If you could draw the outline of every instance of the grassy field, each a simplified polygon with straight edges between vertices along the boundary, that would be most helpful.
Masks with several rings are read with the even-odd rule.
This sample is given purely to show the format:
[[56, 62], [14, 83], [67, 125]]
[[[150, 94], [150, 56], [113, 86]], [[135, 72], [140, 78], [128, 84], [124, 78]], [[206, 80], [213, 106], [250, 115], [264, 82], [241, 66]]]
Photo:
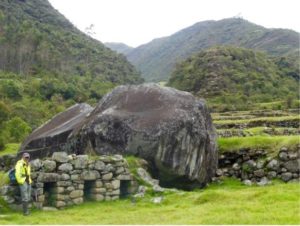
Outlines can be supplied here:
[[262, 149], [266, 150], [267, 152], [271, 154], [272, 153], [276, 154], [280, 149], [281, 147], [294, 148], [298, 145], [300, 145], [300, 136], [296, 135], [292, 136], [261, 136], [241, 137], [219, 138], [218, 139], [218, 146], [219, 152], [232, 152], [242, 149], [240, 148]]
[[276, 182], [276, 184], [263, 187], [252, 186], [248, 187], [233, 179], [228, 179], [221, 184], [214, 184], [203, 190], [198, 190], [191, 192], [181, 192], [164, 194], [164, 201], [160, 204], [155, 204], [150, 201], [152, 197], [148, 196], [135, 202], [129, 199], [110, 202], [88, 202], [79, 206], [69, 207], [63, 210], [48, 212], [37, 210], [32, 211], [32, 215], [25, 219], [19, 212], [6, 212], [4, 216], [0, 217], [0, 224], [300, 224], [300, 184], [287, 184]]

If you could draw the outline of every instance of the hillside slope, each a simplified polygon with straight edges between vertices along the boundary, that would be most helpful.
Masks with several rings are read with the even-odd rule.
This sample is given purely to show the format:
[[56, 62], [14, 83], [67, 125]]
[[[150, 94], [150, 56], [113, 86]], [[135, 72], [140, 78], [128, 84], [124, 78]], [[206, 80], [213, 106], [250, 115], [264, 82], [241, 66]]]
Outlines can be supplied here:
[[54, 115], [79, 102], [86, 102], [93, 105], [97, 103], [105, 94], [116, 86], [122, 84], [135, 84], [144, 82], [139, 73], [124, 55], [115, 52], [106, 47], [100, 42], [91, 38], [74, 27], [66, 18], [53, 8], [47, 0], [0, 0], [0, 150], [8, 143], [20, 143], [32, 129], [36, 128]]
[[114, 52], [107, 48], [100, 42], [89, 37], [74, 27], [66, 18], [53, 8], [47, 0], [2, 0], [0, 3], [0, 31], [1, 35], [0, 44], [0, 70], [13, 72], [20, 74], [35, 74], [47, 72], [67, 75], [83, 75], [88, 73], [114, 83], [138, 83], [142, 81], [139, 74], [131, 64], [127, 61], [125, 57]]
[[125, 54], [127, 54], [134, 49], [134, 48], [127, 45], [123, 43], [108, 42], [103, 44], [106, 44], [104, 45], [111, 49], [119, 53], [127, 55]]
[[267, 29], [239, 18], [231, 18], [218, 21], [206, 21], [197, 23], [170, 36], [162, 38], [156, 39], [146, 44], [139, 46], [127, 54], [127, 58], [142, 72], [142, 76], [148, 81], [156, 81], [167, 80], [176, 62], [178, 62], [204, 49], [217, 45], [231, 45], [265, 51], [269, 54], [276, 56], [287, 55], [298, 55], [299, 51], [299, 33], [285, 29]]
[[[197, 54], [187, 59], [176, 66], [176, 70], [173, 72], [168, 85], [182, 90], [191, 92], [198, 96], [209, 99], [215, 99], [219, 98], [221, 103], [228, 102], [232, 104], [244, 105], [251, 102], [273, 101], [277, 99], [284, 99], [289, 95], [295, 98], [299, 98], [299, 65], [293, 67], [288, 58], [284, 57], [278, 58], [270, 58], [264, 53], [242, 48], [226, 46], [227, 47], [215, 47], [201, 51]], [[233, 102], [239, 100], [238, 104]]]

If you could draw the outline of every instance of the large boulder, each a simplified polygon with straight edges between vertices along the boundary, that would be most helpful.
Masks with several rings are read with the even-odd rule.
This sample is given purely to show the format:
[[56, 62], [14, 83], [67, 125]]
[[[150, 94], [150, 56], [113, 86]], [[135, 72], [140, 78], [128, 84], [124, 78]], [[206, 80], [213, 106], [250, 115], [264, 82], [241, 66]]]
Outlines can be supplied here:
[[76, 104], [65, 111], [57, 115], [47, 122], [32, 132], [26, 139], [22, 144], [20, 149], [19, 156], [24, 152], [30, 152], [33, 158], [38, 157], [52, 156], [52, 153], [58, 151], [65, 149], [65, 145], [68, 145], [67, 142], [69, 136], [76, 128], [80, 128], [84, 120], [87, 116], [93, 109], [90, 105], [86, 104]]
[[147, 160], [152, 165], [157, 177], [163, 182], [173, 184], [174, 180], [180, 184], [191, 182], [197, 186], [206, 184], [215, 174], [217, 167], [216, 135], [209, 112], [203, 100], [199, 100], [189, 93], [176, 90], [172, 88], [162, 87], [151, 84], [133, 86], [119, 86], [101, 100], [94, 110], [86, 104], [76, 105], [56, 116], [50, 121], [32, 133], [22, 145], [21, 151], [29, 151], [40, 157], [51, 156], [54, 151], [65, 151], [69, 153], [84, 154], [94, 153], [99, 154], [121, 154], [134, 155]]
[[103, 98], [97, 106], [86, 119], [81, 129], [74, 133], [70, 140], [71, 150], [79, 150], [83, 153], [95, 152], [98, 154], [123, 154], [134, 155], [145, 159], [152, 163], [157, 171], [159, 179], [164, 182], [175, 180], [191, 181], [197, 184], [205, 185], [214, 176], [217, 166], [216, 134], [213, 126], [211, 117], [204, 101], [196, 98], [189, 93], [176, 90], [172, 88], [162, 87], [152, 84], [146, 84], [135, 86], [119, 86]]

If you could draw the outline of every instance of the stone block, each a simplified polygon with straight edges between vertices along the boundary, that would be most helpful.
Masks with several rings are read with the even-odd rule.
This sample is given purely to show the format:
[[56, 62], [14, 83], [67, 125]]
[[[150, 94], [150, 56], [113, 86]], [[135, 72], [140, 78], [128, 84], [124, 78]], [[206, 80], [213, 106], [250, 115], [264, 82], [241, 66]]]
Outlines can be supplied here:
[[59, 208], [64, 207], [66, 206], [66, 202], [62, 201], [56, 201], [55, 203], [55, 207]]
[[98, 194], [92, 194], [91, 193], [90, 198], [96, 201], [103, 201], [105, 199], [104, 195]]
[[74, 204], [79, 205], [77, 204], [82, 204], [83, 202], [83, 198], [81, 197], [77, 198], [76, 198], [72, 200]]
[[72, 185], [72, 182], [70, 181], [58, 181], [57, 184], [57, 186], [67, 187]]
[[45, 200], [45, 195], [40, 195], [37, 197], [37, 201], [43, 203]]
[[95, 170], [103, 171], [105, 168], [105, 163], [102, 161], [99, 160], [95, 161], [95, 162], [94, 166]]
[[267, 169], [274, 171], [277, 171], [279, 168], [279, 164], [278, 160], [274, 159], [272, 159], [267, 165]]
[[119, 189], [120, 187], [120, 180], [114, 180], [110, 183], [112, 184], [112, 188], [115, 189]]
[[93, 188], [89, 191], [91, 191], [91, 193], [98, 194], [99, 193], [103, 193], [103, 190], [105, 189], [101, 188]]
[[74, 186], [70, 186], [65, 189], [69, 192], [71, 192], [75, 190], [75, 187]]
[[263, 169], [258, 169], [260, 170], [257, 170], [253, 172], [256, 177], [260, 177], [260, 178], [265, 176], [265, 173]]
[[84, 184], [78, 184], [77, 187], [78, 189], [83, 190], [84, 188]]
[[65, 195], [60, 194], [56, 194], [55, 197], [56, 200], [61, 201], [65, 201], [66, 197]]
[[105, 180], [111, 180], [113, 176], [113, 173], [108, 173], [103, 175], [102, 174], [102, 179]]
[[83, 190], [75, 190], [71, 192], [69, 196], [71, 196], [69, 197], [73, 199], [78, 198], [83, 196]]
[[275, 171], [270, 171], [269, 173], [268, 171], [267, 177], [268, 179], [272, 179], [276, 178], [277, 174], [277, 172]]
[[95, 180], [99, 178], [100, 178], [100, 176], [99, 172], [94, 170], [92, 171], [84, 170], [81, 175], [81, 179], [84, 180]]
[[92, 188], [91, 192], [93, 192], [97, 194], [102, 194], [106, 193], [107, 189], [105, 188], [98, 188], [94, 190]]
[[105, 167], [104, 172], [115, 172], [116, 169], [115, 168], [112, 164], [108, 163], [110, 164], [106, 164]]
[[58, 194], [63, 193], [65, 192], [65, 188], [63, 187], [56, 187], [54, 190], [54, 192]]
[[296, 173], [300, 172], [300, 159], [294, 159], [296, 160], [291, 160], [286, 162], [284, 165], [284, 166], [289, 172]]
[[66, 172], [67, 173], [73, 170], [73, 168], [72, 164], [68, 163], [63, 163], [65, 164], [60, 165], [58, 168], [59, 171]]
[[36, 191], [36, 195], [38, 195], [38, 196], [43, 194], [44, 193], [44, 189], [42, 188], [37, 188]]
[[118, 189], [116, 190], [112, 190], [114, 191], [110, 192], [110, 195], [114, 195], [112, 196], [116, 195], [120, 195], [120, 190]]
[[104, 184], [106, 189], [112, 189], [113, 188], [111, 183], [106, 183]]
[[60, 175], [59, 180], [66, 181], [66, 180], [70, 180], [70, 175], [68, 174], [62, 173], [64, 174]]
[[117, 200], [119, 199], [119, 195], [115, 196], [112, 196], [111, 199], [112, 201]]
[[54, 152], [52, 156], [52, 160], [53, 160], [59, 163], [66, 163], [70, 160], [66, 152]]
[[43, 188], [44, 187], [44, 183], [35, 183], [35, 187], [38, 188]]
[[45, 172], [53, 172], [56, 168], [56, 162], [54, 161], [48, 160], [46, 160], [42, 162], [43, 168]]
[[85, 169], [87, 167], [88, 163], [88, 155], [79, 155], [75, 157], [77, 158], [73, 160], [72, 163], [73, 164], [75, 169]]
[[36, 159], [31, 161], [30, 160], [30, 164], [32, 172], [40, 170], [41, 166], [42, 168], [42, 163], [40, 159]]
[[287, 173], [282, 173], [281, 178], [283, 181], [287, 182], [292, 179], [292, 173], [290, 172], [285, 172]]
[[279, 159], [283, 161], [287, 161], [288, 160], [288, 156], [287, 152], [283, 151], [279, 153]]
[[131, 180], [131, 175], [126, 174], [122, 174], [116, 177], [118, 178], [115, 179], [122, 180]]
[[71, 180], [76, 181], [74, 180], [79, 180], [81, 178], [79, 174], [72, 174], [71, 176]]
[[120, 174], [124, 172], [125, 172], [125, 171], [124, 167], [117, 167], [115, 172], [116, 174]]
[[103, 182], [101, 180], [97, 180], [96, 182], [95, 180], [95, 187], [98, 188], [103, 187]]
[[59, 177], [59, 175], [55, 173], [40, 173], [37, 179], [38, 182], [45, 182], [43, 183], [52, 182], [57, 182], [57, 181]]

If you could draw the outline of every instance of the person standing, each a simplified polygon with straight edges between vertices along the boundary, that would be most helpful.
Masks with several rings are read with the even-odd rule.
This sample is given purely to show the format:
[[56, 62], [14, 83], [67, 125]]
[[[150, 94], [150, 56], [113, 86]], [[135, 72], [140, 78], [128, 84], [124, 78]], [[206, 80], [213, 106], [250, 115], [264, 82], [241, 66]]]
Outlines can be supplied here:
[[21, 195], [23, 211], [23, 215], [25, 216], [29, 215], [29, 208], [28, 210], [29, 203], [31, 199], [31, 186], [32, 180], [30, 176], [31, 170], [29, 162], [30, 158], [30, 157], [29, 153], [23, 153], [22, 158], [16, 163], [15, 170], [15, 174], [17, 182], [19, 186]]

